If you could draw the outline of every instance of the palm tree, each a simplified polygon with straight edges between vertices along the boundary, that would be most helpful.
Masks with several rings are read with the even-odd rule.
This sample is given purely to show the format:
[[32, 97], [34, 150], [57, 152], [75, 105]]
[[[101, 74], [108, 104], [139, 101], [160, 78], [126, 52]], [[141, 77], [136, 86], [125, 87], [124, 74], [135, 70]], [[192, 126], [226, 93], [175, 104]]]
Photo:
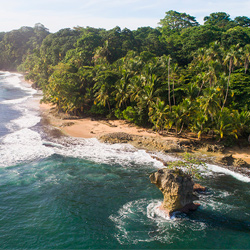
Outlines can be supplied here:
[[168, 120], [167, 117], [169, 113], [169, 106], [164, 104], [166, 103], [165, 102], [160, 100], [160, 98], [157, 98], [156, 102], [152, 104], [149, 110], [149, 117], [151, 121], [154, 125], [158, 133], [163, 133], [163, 131], [166, 126]]
[[219, 89], [214, 87], [207, 87], [204, 91], [203, 95], [201, 96], [197, 99], [201, 112], [202, 112], [211, 118], [212, 122], [213, 121], [215, 116], [221, 108], [220, 103], [220, 96]]
[[95, 94], [95, 98], [96, 96], [94, 103], [95, 104], [99, 103], [105, 107], [107, 105], [108, 105], [109, 113], [111, 113], [111, 108], [110, 101], [112, 98], [113, 87], [115, 82], [117, 81], [117, 76], [115, 72], [108, 70], [104, 71], [102, 71], [98, 72], [96, 79], [95, 77], [96, 82], [94, 86]]
[[137, 98], [139, 105], [142, 105], [147, 107], [148, 109], [156, 99], [158, 92], [159, 94], [160, 89], [156, 89], [155, 86], [155, 84], [157, 80], [157, 78], [155, 74], [153, 74], [149, 77], [146, 77], [142, 76], [143, 81], [144, 80], [143, 84], [143, 88], [141, 89], [139, 94], [137, 97]]
[[184, 127], [184, 125], [189, 126], [189, 123], [190, 117], [193, 112], [193, 106], [191, 100], [188, 98], [187, 98], [183, 100], [183, 102], [178, 105], [174, 106], [173, 105], [172, 114], [173, 124], [175, 124], [176, 135], [181, 134]]
[[221, 111], [223, 111], [225, 105], [227, 100], [229, 88], [230, 82], [231, 73], [232, 73], [234, 66], [237, 66], [239, 62], [239, 54], [238, 47], [239, 49], [239, 44], [237, 45], [232, 45], [228, 51], [226, 53], [224, 59], [224, 64], [227, 65], [228, 65], [228, 78], [226, 92], [224, 101], [222, 106]]
[[[108, 86], [104, 84], [102, 84], [99, 89], [96, 93], [95, 97], [97, 98], [95, 99], [94, 104], [95, 104], [99, 103], [105, 107], [107, 105], [108, 105], [109, 113], [111, 113], [110, 100], [109, 101], [110, 95], [110, 94]], [[96, 86], [97, 88], [97, 85]]]
[[115, 100], [117, 101], [117, 105], [118, 107], [125, 106], [127, 107], [127, 103], [126, 103], [129, 98], [128, 85], [129, 87], [130, 77], [131, 77], [129, 72], [125, 69], [121, 69], [121, 73], [122, 75], [120, 79], [116, 82], [115, 91], [113, 92], [117, 95], [116, 96]]
[[250, 45], [249, 44], [245, 45], [245, 46], [242, 52], [243, 52], [242, 56], [242, 60], [244, 61], [245, 74], [246, 74], [249, 66], [250, 56]]
[[173, 104], [176, 105], [175, 94], [175, 80], [177, 80], [178, 76], [178, 72], [179, 74], [178, 69], [179, 71], [178, 65], [176, 62], [172, 67], [172, 72], [171, 77], [172, 75], [172, 84], [173, 100]]
[[169, 108], [171, 112], [171, 96], [170, 81], [170, 66], [171, 58], [172, 57], [168, 56], [168, 94]]
[[222, 63], [222, 58], [223, 52], [220, 42], [216, 41], [214, 42], [212, 42], [209, 47], [205, 52], [204, 60], [205, 62], [209, 62], [211, 60], [219, 62], [221, 65]]

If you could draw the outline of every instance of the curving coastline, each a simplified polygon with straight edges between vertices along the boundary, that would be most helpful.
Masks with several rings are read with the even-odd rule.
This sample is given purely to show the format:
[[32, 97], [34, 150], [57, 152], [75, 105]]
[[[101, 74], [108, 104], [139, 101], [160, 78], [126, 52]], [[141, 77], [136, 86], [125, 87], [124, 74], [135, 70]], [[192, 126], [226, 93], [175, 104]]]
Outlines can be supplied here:
[[148, 151], [155, 151], [177, 155], [180, 158], [184, 152], [189, 152], [194, 154], [205, 162], [224, 167], [235, 172], [250, 176], [250, 145], [241, 149], [237, 146], [230, 148], [221, 148], [220, 146], [200, 141], [192, 135], [187, 135], [187, 137], [176, 137], [172, 135], [166, 136], [162, 136], [150, 130], [144, 128], [140, 128], [123, 120], [104, 120], [89, 118], [91, 117], [81, 118], [71, 117], [64, 114], [59, 114], [53, 106], [44, 103], [40, 105], [41, 115], [48, 123], [57, 128], [65, 135], [72, 137], [85, 138], [96, 138], [102, 142], [111, 143], [129, 143], [137, 148], [144, 149]]

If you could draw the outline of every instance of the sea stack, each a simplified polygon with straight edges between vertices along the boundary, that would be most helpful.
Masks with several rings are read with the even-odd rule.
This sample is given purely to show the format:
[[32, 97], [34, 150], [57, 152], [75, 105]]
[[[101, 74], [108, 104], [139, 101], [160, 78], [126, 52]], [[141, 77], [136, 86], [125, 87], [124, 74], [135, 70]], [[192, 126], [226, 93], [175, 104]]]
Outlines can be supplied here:
[[150, 181], [158, 187], [163, 194], [164, 198], [162, 205], [161, 204], [160, 209], [165, 211], [168, 215], [170, 217], [172, 213], [178, 211], [186, 213], [190, 211], [194, 211], [201, 205], [192, 202], [199, 199], [199, 198], [193, 194], [193, 189], [194, 183], [190, 175], [186, 174], [180, 169], [170, 169], [164, 168], [166, 169], [161, 169], [154, 173], [150, 175]]

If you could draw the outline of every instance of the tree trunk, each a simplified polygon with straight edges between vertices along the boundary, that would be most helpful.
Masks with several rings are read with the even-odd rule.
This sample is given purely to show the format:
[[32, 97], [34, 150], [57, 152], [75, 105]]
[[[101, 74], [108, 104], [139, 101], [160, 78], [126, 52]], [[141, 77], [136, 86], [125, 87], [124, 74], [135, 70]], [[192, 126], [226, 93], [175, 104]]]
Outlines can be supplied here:
[[169, 58], [168, 63], [168, 96], [169, 102], [170, 112], [171, 110], [171, 103], [170, 88], [170, 64], [171, 58]]
[[201, 88], [200, 86], [199, 92], [197, 96], [198, 98], [200, 94], [204, 84], [204, 79], [202, 82]]
[[226, 103], [228, 95], [229, 89], [230, 78], [233, 64], [233, 59], [231, 56], [229, 64], [229, 72], [227, 84], [227, 88], [225, 98], [223, 105], [221, 109], [221, 113], [222, 112]]
[[180, 135], [182, 132], [184, 126], [184, 122], [183, 121], [180, 131], [176, 134]]
[[175, 97], [174, 92], [175, 84], [174, 80], [175, 80], [173, 77], [173, 102], [175, 106]]
[[245, 73], [246, 75], [247, 71], [249, 63], [247, 58], [246, 57], [245, 63], [244, 67], [245, 65]]

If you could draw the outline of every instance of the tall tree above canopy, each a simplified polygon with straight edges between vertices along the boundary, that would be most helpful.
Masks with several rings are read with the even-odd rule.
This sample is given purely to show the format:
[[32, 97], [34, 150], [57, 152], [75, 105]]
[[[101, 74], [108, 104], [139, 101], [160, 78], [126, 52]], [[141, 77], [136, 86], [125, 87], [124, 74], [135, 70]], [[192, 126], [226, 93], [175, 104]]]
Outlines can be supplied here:
[[170, 30], [179, 31], [185, 28], [196, 26], [200, 25], [199, 24], [196, 20], [195, 17], [191, 16], [188, 14], [184, 13], [180, 13], [176, 11], [171, 10], [167, 12], [166, 11], [166, 16], [162, 19], [161, 19], [159, 23], [162, 27], [163, 29]]
[[221, 28], [225, 28], [227, 29], [235, 26], [233, 21], [231, 20], [230, 15], [224, 12], [214, 12], [216, 13], [211, 13], [209, 16], [205, 16], [204, 19], [204, 24], [207, 25], [217, 26]]
[[62, 29], [55, 33], [52, 33], [49, 35], [44, 39], [40, 48], [41, 57], [43, 57], [46, 62], [54, 66], [58, 64], [65, 56], [68, 50], [75, 48], [74, 44], [75, 44], [77, 40], [80, 36], [80, 32], [76, 30], [68, 29], [70, 28], [64, 28], [66, 29]]
[[250, 18], [249, 18], [245, 16], [237, 16], [236, 18], [235, 16], [234, 22], [239, 26], [245, 27], [249, 27], [250, 25]]

